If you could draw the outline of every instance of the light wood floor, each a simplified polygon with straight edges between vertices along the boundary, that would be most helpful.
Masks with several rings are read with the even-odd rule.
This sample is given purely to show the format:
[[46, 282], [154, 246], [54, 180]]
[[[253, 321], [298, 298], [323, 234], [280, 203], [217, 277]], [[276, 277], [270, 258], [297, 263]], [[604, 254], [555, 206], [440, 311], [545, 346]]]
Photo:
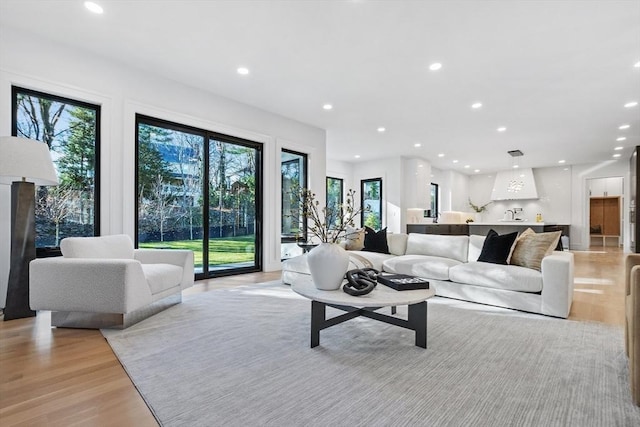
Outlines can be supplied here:
[[[50, 316], [44, 311], [34, 318], [0, 322], [0, 423], [4, 426], [71, 426], [75, 425], [126, 426], [157, 426], [154, 418], [99, 331], [50, 328]], [[602, 322], [617, 325], [624, 325], [624, 255], [620, 249], [594, 247], [588, 252], [574, 252], [576, 261], [574, 300], [569, 319]], [[280, 272], [272, 273], [255, 273], [197, 282], [187, 293], [195, 294], [221, 288], [274, 280], [280, 278]]]

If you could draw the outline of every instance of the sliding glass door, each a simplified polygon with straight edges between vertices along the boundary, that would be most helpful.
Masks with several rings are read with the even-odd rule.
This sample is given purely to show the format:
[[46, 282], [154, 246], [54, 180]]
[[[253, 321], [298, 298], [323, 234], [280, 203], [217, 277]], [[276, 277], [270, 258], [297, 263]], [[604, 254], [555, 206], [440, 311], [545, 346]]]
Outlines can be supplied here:
[[193, 251], [195, 272], [198, 278], [261, 270], [260, 234], [261, 230], [261, 144], [249, 141], [139, 115], [137, 119], [137, 176], [137, 243], [139, 247], [156, 248], [189, 249]]

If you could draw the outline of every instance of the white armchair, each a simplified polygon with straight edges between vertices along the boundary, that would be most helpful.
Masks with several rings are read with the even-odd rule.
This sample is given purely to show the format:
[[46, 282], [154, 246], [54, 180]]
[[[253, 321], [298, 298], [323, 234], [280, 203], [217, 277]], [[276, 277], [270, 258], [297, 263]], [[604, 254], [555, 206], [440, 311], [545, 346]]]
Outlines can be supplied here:
[[65, 238], [61, 242], [62, 257], [37, 259], [30, 263], [30, 305], [33, 310], [52, 310], [51, 320], [52, 326], [83, 328], [125, 328], [170, 306], [181, 302], [181, 291], [194, 284], [193, 251], [183, 250], [134, 249], [132, 240], [126, 234], [113, 236]]

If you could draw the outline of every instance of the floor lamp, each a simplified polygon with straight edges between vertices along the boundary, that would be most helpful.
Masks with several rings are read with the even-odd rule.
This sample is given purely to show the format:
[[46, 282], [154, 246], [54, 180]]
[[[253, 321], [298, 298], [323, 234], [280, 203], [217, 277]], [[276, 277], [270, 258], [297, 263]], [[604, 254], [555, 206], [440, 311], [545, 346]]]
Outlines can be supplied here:
[[29, 302], [29, 264], [35, 257], [35, 185], [57, 185], [58, 181], [56, 173], [47, 144], [36, 140], [14, 137], [0, 137], [0, 184], [11, 184], [11, 244], [10, 267], [6, 301], [4, 312], [4, 320], [9, 320], [35, 316], [35, 312], [30, 309]]

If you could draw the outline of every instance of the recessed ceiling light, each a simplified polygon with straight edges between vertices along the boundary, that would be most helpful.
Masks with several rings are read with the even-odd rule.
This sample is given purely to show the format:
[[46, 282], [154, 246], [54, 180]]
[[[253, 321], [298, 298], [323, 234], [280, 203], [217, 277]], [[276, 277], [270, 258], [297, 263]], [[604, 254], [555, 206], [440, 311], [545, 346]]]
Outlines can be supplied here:
[[628, 102], [623, 106], [626, 108], [630, 108], [634, 107], [638, 105], [638, 102], [636, 101], [630, 101], [632, 102]]
[[432, 63], [429, 67], [430, 70], [432, 71], [436, 71], [441, 69], [442, 68], [442, 64], [440, 63]]
[[613, 158], [617, 158], [621, 157], [621, 154], [619, 153], [615, 153], [617, 154], [613, 154], [612, 158], [613, 156]]
[[629, 124], [625, 124], [620, 126], [619, 127], [618, 129], [622, 130], [629, 129], [630, 127], [630, 125]]
[[562, 170], [567, 171], [569, 170], [569, 168], [565, 168]]
[[453, 160], [452, 163], [454, 163], [454, 164], [459, 162], [457, 161], [459, 160]]
[[379, 127], [378, 126], [377, 131], [381, 133], [386, 131], [386, 128], [384, 127]]
[[418, 167], [421, 168], [425, 166], [423, 164], [419, 164]]
[[635, 63], [634, 66], [636, 68], [640, 68], [640, 61], [639, 61]]
[[618, 141], [622, 141], [626, 140], [626, 137], [619, 137], [615, 140]]
[[240, 67], [237, 69], [237, 73], [241, 75], [248, 75], [250, 72], [248, 68], [244, 67]]
[[478, 109], [482, 107], [482, 103], [478, 102], [477, 102], [471, 105], [472, 110], [473, 109]]
[[444, 157], [446, 155], [443, 153], [439, 153], [438, 156], [440, 158]]
[[415, 148], [421, 147], [421, 143], [416, 143], [415, 142], [414, 147], [417, 147]]
[[324, 110], [331, 110], [333, 108], [332, 104], [324, 104], [323, 107]]
[[519, 165], [515, 164], [517, 165], [513, 165], [514, 170], [515, 169], [518, 169], [519, 167]]
[[620, 146], [618, 146], [613, 149], [616, 151], [624, 150], [622, 149], [625, 147]]
[[356, 155], [354, 156], [356, 159], [362, 157], [360, 155]]
[[465, 165], [464, 168], [466, 169], [470, 168], [470, 165]]
[[481, 171], [479, 169], [475, 169], [474, 171], [475, 173], [479, 173]]
[[499, 132], [504, 132], [508, 129], [505, 127], [498, 127], [497, 130]]
[[92, 12], [96, 14], [101, 14], [104, 12], [102, 7], [99, 5], [93, 2], [89, 1], [85, 1], [84, 4], [85, 8]]
[[565, 160], [559, 160], [558, 162], [559, 164], [563, 164], [567, 161]]

